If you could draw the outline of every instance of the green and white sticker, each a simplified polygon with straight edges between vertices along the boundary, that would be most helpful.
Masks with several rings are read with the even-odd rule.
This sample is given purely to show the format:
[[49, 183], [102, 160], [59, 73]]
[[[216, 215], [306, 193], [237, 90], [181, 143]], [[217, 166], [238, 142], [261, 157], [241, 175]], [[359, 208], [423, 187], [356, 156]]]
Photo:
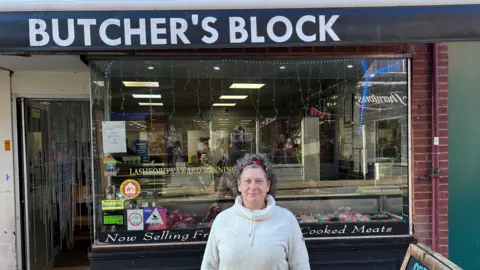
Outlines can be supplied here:
[[108, 215], [103, 217], [104, 225], [123, 225], [124, 220], [124, 216], [122, 215]]

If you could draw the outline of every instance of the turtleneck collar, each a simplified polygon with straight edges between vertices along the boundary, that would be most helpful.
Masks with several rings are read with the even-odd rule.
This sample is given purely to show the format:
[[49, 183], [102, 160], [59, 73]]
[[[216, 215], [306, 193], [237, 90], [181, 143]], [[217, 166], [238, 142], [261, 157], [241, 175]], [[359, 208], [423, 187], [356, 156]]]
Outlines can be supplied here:
[[251, 210], [247, 208], [243, 205], [243, 201], [241, 196], [237, 196], [234, 206], [236, 213], [249, 219], [252, 220], [258, 221], [266, 219], [271, 216], [274, 212], [276, 205], [276, 203], [274, 199], [271, 195], [267, 195], [267, 201], [266, 199], [267, 204], [265, 208], [260, 210]]
[[257, 221], [261, 221], [266, 219], [273, 215], [276, 205], [274, 198], [270, 195], [267, 195], [267, 205], [264, 209], [258, 210], [251, 210], [247, 208], [243, 205], [243, 201], [241, 196], [237, 196], [236, 201], [235, 199], [234, 209], [237, 214], [250, 220], [250, 231], [248, 236], [250, 240], [250, 245], [253, 246], [254, 235], [255, 231], [255, 224]]

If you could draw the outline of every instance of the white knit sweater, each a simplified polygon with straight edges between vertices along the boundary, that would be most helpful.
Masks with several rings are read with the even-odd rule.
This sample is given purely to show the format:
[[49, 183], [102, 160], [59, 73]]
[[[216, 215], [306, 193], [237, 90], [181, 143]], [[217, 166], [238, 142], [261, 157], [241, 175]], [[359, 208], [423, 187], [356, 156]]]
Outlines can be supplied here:
[[243, 207], [241, 197], [237, 197], [234, 206], [220, 213], [216, 218], [212, 226], [202, 263], [201, 270], [310, 270], [309, 257], [298, 222], [291, 212], [276, 205], [273, 197], [268, 196], [266, 209], [253, 211]]

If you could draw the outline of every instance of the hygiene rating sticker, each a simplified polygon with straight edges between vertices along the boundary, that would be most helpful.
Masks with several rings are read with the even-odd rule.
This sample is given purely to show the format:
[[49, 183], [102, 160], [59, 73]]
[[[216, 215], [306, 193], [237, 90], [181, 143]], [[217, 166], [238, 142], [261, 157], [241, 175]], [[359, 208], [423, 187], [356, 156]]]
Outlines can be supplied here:
[[144, 230], [144, 213], [143, 209], [130, 209], [128, 210], [127, 211], [127, 228], [129, 231]]

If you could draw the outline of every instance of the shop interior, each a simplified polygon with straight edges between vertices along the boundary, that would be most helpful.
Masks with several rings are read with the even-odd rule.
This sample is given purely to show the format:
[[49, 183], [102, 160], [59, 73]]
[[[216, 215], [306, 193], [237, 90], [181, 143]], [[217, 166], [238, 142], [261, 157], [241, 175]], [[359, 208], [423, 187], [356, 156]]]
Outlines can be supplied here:
[[[278, 181], [277, 202], [296, 214], [300, 223], [339, 220], [398, 220], [409, 222], [408, 203], [408, 76], [406, 59], [360, 59], [277, 60], [139, 60], [91, 61], [92, 91], [91, 95], [95, 166], [95, 190], [99, 206], [105, 200], [121, 200], [125, 204], [119, 208], [99, 207], [96, 211], [98, 217], [97, 232], [140, 230], [178, 229], [208, 227], [220, 211], [232, 205], [234, 196], [232, 173], [238, 159], [249, 153], [265, 153], [275, 165]], [[141, 228], [132, 228], [125, 210], [142, 212]], [[148, 222], [151, 211], [161, 211], [166, 223], [158, 227]], [[133, 179], [133, 197], [125, 196], [124, 184]]]

